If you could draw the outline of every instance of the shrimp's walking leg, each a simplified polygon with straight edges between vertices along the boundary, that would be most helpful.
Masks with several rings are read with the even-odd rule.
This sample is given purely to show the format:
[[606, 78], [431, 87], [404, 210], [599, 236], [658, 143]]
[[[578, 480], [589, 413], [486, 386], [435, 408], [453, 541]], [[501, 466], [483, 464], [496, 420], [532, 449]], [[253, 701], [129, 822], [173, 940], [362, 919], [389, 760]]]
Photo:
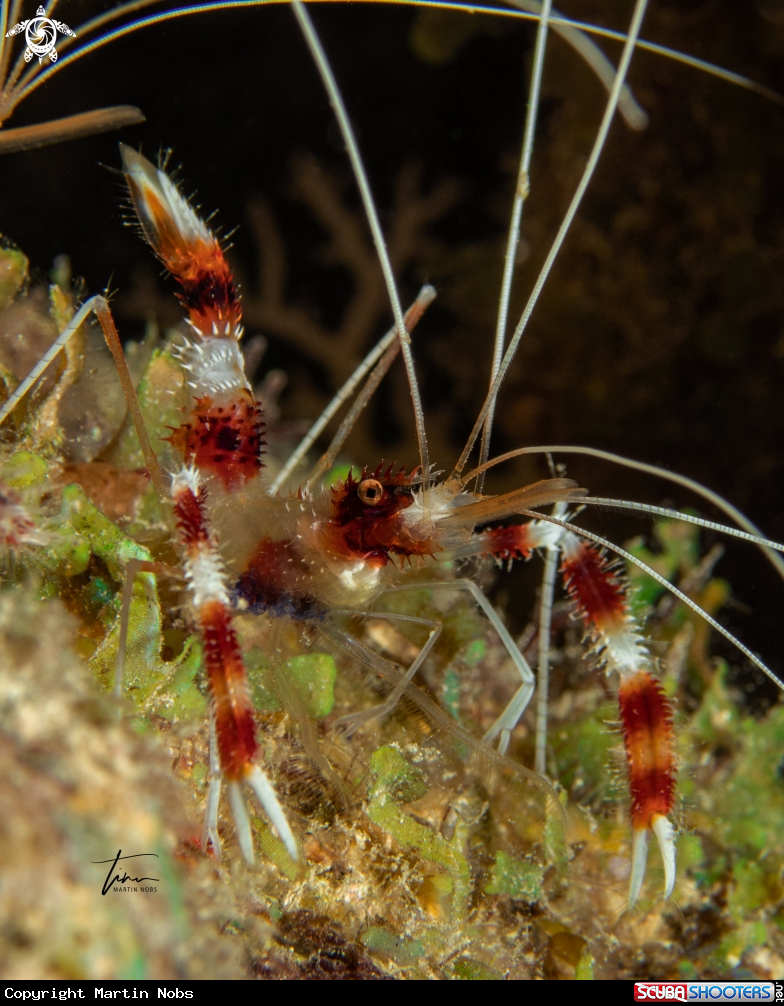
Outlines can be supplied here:
[[499, 637], [521, 678], [521, 684], [504, 710], [482, 738], [485, 743], [490, 743], [498, 737], [498, 749], [503, 755], [508, 747], [510, 735], [529, 703], [535, 687], [535, 678], [528, 663], [506, 627], [488, 599], [474, 582], [467, 579], [458, 579], [453, 581], [443, 581], [427, 583], [418, 583], [392, 588], [384, 593], [400, 592], [415, 589], [450, 589], [468, 591], [484, 613]]
[[360, 712], [342, 717], [336, 722], [336, 727], [344, 731], [345, 736], [349, 737], [363, 724], [388, 714], [393, 711], [405, 689], [405, 685], [411, 681], [430, 653], [442, 630], [442, 624], [438, 621], [397, 613], [366, 611], [360, 611], [353, 609], [337, 609], [332, 613], [361, 617], [370, 617], [392, 621], [400, 621], [423, 625], [430, 628], [430, 634], [424, 645], [388, 698], [385, 702]]
[[[116, 671], [115, 696], [120, 699], [123, 689], [124, 671], [131, 606], [135, 578], [138, 573], [150, 573], [160, 575], [182, 576], [182, 571], [166, 564], [136, 559], [130, 559], [126, 565], [126, 577], [123, 589]], [[221, 862], [221, 850], [218, 829], [218, 813], [221, 790], [222, 776], [218, 752], [214, 711], [210, 711], [210, 730], [209, 763], [210, 768], [209, 787], [201, 840], [201, 849], [205, 852], [211, 842], [215, 859]]]
[[555, 545], [547, 548], [540, 602], [536, 710], [535, 771], [542, 775], [546, 775], [546, 754], [548, 718], [549, 665], [553, 600], [559, 555], [559, 547]]

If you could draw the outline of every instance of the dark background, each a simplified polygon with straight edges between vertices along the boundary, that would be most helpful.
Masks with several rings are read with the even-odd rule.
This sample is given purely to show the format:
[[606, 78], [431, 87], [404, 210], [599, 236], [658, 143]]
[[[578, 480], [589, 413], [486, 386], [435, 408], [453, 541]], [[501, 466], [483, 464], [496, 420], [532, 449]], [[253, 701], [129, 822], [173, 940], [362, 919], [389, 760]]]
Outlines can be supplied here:
[[[784, 171], [784, 107], [688, 68], [641, 51], [634, 58], [629, 79], [651, 122], [640, 134], [617, 121], [582, 210], [530, 325], [501, 401], [493, 451], [534, 443], [584, 443], [655, 463], [699, 479], [737, 504], [772, 537], [784, 541]], [[18, 108], [9, 127], [117, 103], [137, 104], [148, 117], [144, 126], [1, 158], [0, 231], [24, 249], [42, 279], [56, 255], [66, 252], [91, 293], [110, 284], [123, 336], [138, 337], [151, 313], [175, 323], [180, 311], [147, 248], [123, 222], [117, 139], [142, 147], [151, 158], [170, 146], [184, 186], [226, 232], [236, 228], [232, 253], [249, 307], [249, 333], [263, 331], [270, 342], [259, 373], [276, 366], [290, 375], [282, 403], [284, 418], [314, 418], [338, 382], [389, 324], [389, 313], [377, 299], [365, 310], [366, 334], [347, 343], [344, 322], [355, 298], [356, 275], [325, 253], [329, 229], [303, 198], [303, 157], [314, 157], [318, 176], [343, 209], [336, 233], [347, 236], [360, 208], [332, 115], [289, 8], [274, 6], [201, 15], [146, 29], [62, 70]], [[310, 8], [348, 102], [384, 223], [391, 230], [407, 211], [430, 206], [428, 226], [413, 228], [399, 271], [404, 301], [427, 279], [439, 288], [439, 300], [414, 335], [435, 462], [448, 469], [472, 423], [485, 391], [508, 213], [520, 144], [534, 28], [530, 23], [458, 13], [433, 13], [401, 5], [321, 4]], [[587, 67], [555, 36], [548, 51], [541, 112], [512, 315], [518, 315], [579, 177], [604, 106], [604, 93]], [[652, 0], [643, 36], [726, 66], [784, 93], [784, 2]], [[731, 541], [717, 571], [728, 579], [741, 606], [724, 611], [724, 622], [780, 669], [783, 584], [753, 548]], [[402, 370], [398, 365], [348, 448], [347, 458], [374, 466], [382, 457], [415, 463], [416, 450]], [[675, 487], [600, 462], [571, 458], [568, 472], [597, 493], [711, 510]], [[255, 319], [267, 317], [256, 274], [271, 257], [286, 268], [283, 301], [334, 334], [334, 346], [316, 351]], [[502, 583], [516, 627], [526, 620], [541, 567], [531, 562]], [[632, 4], [567, 0], [559, 8], [574, 17], [624, 29]], [[501, 469], [487, 487], [500, 490], [547, 474], [543, 462], [527, 459]], [[647, 530], [644, 522], [593, 514], [587, 524], [620, 541]], [[64, 1], [56, 14], [75, 29], [100, 6]], [[286, 254], [260, 242], [259, 220], [274, 221]], [[621, 46], [599, 41], [614, 61]]]

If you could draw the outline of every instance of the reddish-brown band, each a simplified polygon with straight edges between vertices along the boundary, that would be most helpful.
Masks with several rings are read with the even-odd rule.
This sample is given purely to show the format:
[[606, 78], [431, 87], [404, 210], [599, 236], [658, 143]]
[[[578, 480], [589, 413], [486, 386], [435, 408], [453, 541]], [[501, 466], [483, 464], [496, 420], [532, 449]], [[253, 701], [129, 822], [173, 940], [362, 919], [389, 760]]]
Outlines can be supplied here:
[[515, 559], [528, 558], [535, 546], [531, 542], [529, 524], [520, 524], [494, 528], [485, 532], [481, 536], [482, 543], [486, 543], [485, 552], [499, 559]]
[[257, 751], [252, 705], [249, 697], [247, 675], [236, 634], [232, 625], [229, 612], [220, 601], [207, 601], [198, 612], [206, 667], [215, 718], [218, 746], [222, 771], [230, 781], [241, 779], [252, 763]]
[[581, 617], [593, 627], [608, 632], [625, 617], [627, 609], [625, 585], [614, 573], [612, 563], [593, 546], [585, 542], [581, 542], [575, 555], [563, 559], [562, 568], [565, 585], [571, 597], [577, 604]]
[[619, 702], [631, 792], [631, 812], [633, 828], [640, 829], [651, 827], [653, 814], [668, 815], [673, 806], [676, 774], [673, 743], [672, 712], [670, 704], [659, 682], [643, 669], [633, 674], [622, 677], [619, 690]]
[[261, 456], [264, 428], [261, 406], [247, 389], [241, 389], [233, 394], [234, 400], [231, 404], [217, 405], [207, 396], [197, 399], [191, 412], [190, 419], [174, 430], [169, 440], [187, 462], [194, 464], [200, 472], [216, 476], [227, 490], [239, 489], [254, 477], [262, 466]]
[[210, 540], [209, 522], [206, 511], [206, 500], [207, 492], [206, 487], [200, 486], [195, 496], [190, 487], [175, 490], [173, 497], [173, 509], [181, 543], [187, 551], [195, 546]]

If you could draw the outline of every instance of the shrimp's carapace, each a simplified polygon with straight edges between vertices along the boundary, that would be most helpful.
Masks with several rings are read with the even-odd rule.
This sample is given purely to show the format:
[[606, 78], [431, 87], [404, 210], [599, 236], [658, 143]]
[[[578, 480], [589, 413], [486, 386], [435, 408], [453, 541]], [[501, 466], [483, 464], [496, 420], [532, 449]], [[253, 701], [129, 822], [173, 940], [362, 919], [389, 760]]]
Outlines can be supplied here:
[[324, 548], [329, 554], [375, 566], [384, 566], [389, 562], [391, 554], [405, 557], [431, 554], [434, 547], [431, 538], [415, 538], [400, 515], [414, 503], [414, 484], [421, 481], [416, 472], [407, 475], [403, 468], [395, 473], [392, 466], [379, 465], [372, 473], [365, 469], [357, 481], [350, 470], [345, 481], [337, 483], [331, 490], [331, 517], [323, 526], [321, 535]]

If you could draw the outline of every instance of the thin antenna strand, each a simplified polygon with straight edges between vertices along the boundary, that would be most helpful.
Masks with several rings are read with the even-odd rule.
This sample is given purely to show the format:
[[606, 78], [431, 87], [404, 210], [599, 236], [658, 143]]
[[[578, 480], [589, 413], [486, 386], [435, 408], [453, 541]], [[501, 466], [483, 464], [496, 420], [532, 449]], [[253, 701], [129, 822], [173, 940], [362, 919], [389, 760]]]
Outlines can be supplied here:
[[[508, 312], [520, 235], [521, 220], [525, 201], [530, 191], [529, 169], [532, 156], [547, 38], [548, 22], [553, 0], [544, 0], [537, 32], [519, 169], [510, 222], [499, 303], [490, 380], [491, 389], [500, 368], [503, 356], [508, 319]], [[491, 404], [483, 429], [480, 453], [480, 466], [488, 457], [495, 407], [495, 399]], [[477, 477], [476, 493], [482, 493], [484, 479], [482, 473]]]
[[119, 105], [77, 114], [39, 124], [0, 131], [0, 154], [39, 148], [44, 146], [145, 122], [146, 118], [140, 109], [129, 105]]
[[341, 424], [326, 452], [322, 456], [308, 476], [304, 487], [308, 488], [331, 468], [335, 461], [339, 452], [361, 413], [374, 395], [379, 385], [395, 360], [400, 348], [400, 341], [395, 340], [378, 363], [370, 375], [365, 385]]
[[385, 242], [367, 176], [342, 97], [326, 55], [307, 11], [301, 0], [292, 0], [292, 7], [305, 37], [326, 88], [340, 127], [360, 192], [387, 288], [407, 373], [415, 418], [423, 481], [423, 493], [427, 492], [429, 477], [429, 461], [423, 413], [410, 345], [410, 340], [405, 324], [403, 312]]
[[[393, 326], [367, 355], [336, 394], [310, 429], [279, 473], [269, 489], [269, 495], [276, 495], [340, 407], [353, 393], [367, 373], [397, 338], [397, 327]], [[422, 287], [415, 301], [409, 308], [405, 316], [406, 327], [409, 332], [414, 328], [436, 296], [436, 291], [432, 286], [428, 285]]]
[[605, 144], [609, 130], [618, 102], [622, 85], [627, 74], [635, 44], [649, 0], [636, 0], [632, 20], [614, 83], [594, 145], [579, 184], [564, 218], [504, 357], [502, 363], [465, 447], [455, 468], [454, 474], [461, 473], [492, 405], [507, 371], [513, 359], [525, 329], [594, 173], [598, 161]]
[[[502, 462], [522, 455], [540, 453], [569, 453], [594, 457], [653, 475], [682, 486], [698, 494], [724, 512], [743, 528], [754, 536], [764, 539], [762, 532], [748, 517], [722, 496], [693, 479], [660, 467], [595, 448], [569, 445], [537, 446], [521, 448], [498, 457], [481, 466], [481, 470], [486, 470]], [[766, 557], [784, 580], [784, 562], [775, 551], [766, 546], [760, 546]], [[480, 469], [476, 468], [461, 480], [461, 485], [465, 485], [479, 473]]]
[[581, 499], [580, 503], [621, 508], [674, 519], [726, 534], [779, 552], [784, 552], [784, 545], [769, 539], [727, 526], [699, 517], [678, 511], [649, 504], [598, 497], [586, 497]]
[[[29, 69], [16, 89], [3, 89], [0, 118], [6, 118], [16, 105], [51, 76], [73, 62], [113, 41], [143, 28], [187, 16], [220, 10], [264, 6], [274, 3], [286, 3], [290, 0], [219, 0], [213, 3], [198, 4], [166, 11], [132, 21], [83, 44], [42, 71], [36, 66]], [[614, 69], [602, 51], [585, 36], [589, 34], [624, 42], [625, 34], [553, 14], [550, 24], [587, 62], [608, 90], [614, 76]], [[784, 104], [784, 96], [740, 74], [674, 49], [644, 40], [637, 40], [637, 47], [707, 73], [734, 85], [751, 91], [779, 104]], [[477, 13], [520, 20], [539, 21], [539, 14], [480, 4], [470, 4], [449, 0], [396, 0], [401, 5], [458, 11], [466, 15]], [[631, 128], [642, 129], [647, 122], [647, 116], [624, 85], [619, 101], [619, 110]], [[78, 27], [80, 36], [118, 17], [142, 8], [159, 0], [139, 0], [118, 7]], [[364, 2], [388, 2], [388, 0], [364, 0]], [[70, 40], [63, 40], [63, 48], [69, 44]], [[0, 68], [0, 82], [5, 74]]]

